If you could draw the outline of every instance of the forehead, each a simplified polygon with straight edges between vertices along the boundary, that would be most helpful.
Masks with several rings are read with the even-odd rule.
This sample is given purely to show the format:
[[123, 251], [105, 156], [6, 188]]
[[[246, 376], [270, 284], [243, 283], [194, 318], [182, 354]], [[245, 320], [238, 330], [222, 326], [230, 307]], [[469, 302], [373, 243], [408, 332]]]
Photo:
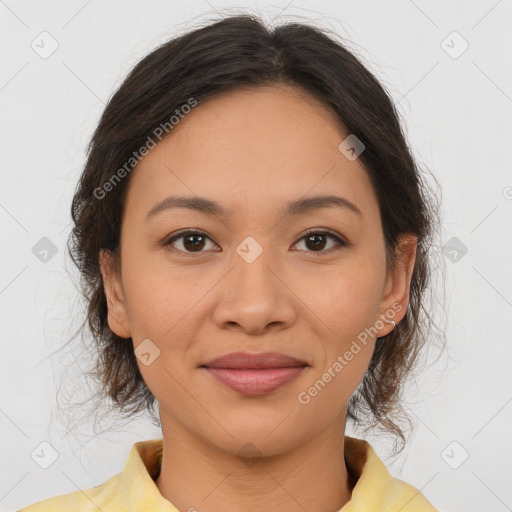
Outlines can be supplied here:
[[368, 175], [359, 160], [349, 161], [338, 148], [348, 134], [331, 109], [316, 98], [300, 90], [287, 86], [237, 90], [222, 94], [199, 104], [176, 125], [170, 135], [151, 149], [133, 172], [127, 198], [127, 207], [148, 211], [159, 200], [176, 193], [209, 197], [223, 204], [230, 210], [245, 210], [289, 201], [307, 195], [324, 195], [338, 192], [364, 210], [371, 209], [376, 200]]

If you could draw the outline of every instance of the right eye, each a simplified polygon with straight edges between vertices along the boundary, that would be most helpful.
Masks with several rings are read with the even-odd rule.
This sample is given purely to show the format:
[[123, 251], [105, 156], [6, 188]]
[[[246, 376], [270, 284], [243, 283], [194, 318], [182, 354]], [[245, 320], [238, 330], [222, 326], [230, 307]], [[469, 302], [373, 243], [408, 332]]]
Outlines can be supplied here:
[[216, 247], [217, 247], [207, 235], [199, 231], [188, 230], [177, 234], [174, 234], [163, 242], [163, 246], [171, 246], [178, 251], [190, 254], [206, 252], [202, 250], [205, 246], [207, 239]]

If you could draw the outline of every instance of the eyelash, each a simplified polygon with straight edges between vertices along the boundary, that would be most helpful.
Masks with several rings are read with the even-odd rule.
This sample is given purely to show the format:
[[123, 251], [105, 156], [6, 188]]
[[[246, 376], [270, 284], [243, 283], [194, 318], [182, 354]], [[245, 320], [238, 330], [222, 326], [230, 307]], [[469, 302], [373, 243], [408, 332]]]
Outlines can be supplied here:
[[[311, 229], [304, 234], [294, 245], [313, 234], [321, 235], [325, 235], [335, 240], [337, 247], [326, 249], [328, 250], [314, 251], [305, 251], [307, 252], [315, 254], [329, 253], [332, 249], [339, 249], [348, 246], [348, 243], [342, 238], [329, 230]], [[206, 237], [213, 242], [210, 237], [201, 231], [191, 230], [187, 230], [166, 238], [162, 243], [164, 247], [171, 246], [173, 242], [187, 236], [198, 235]], [[206, 251], [191, 252], [173, 248], [175, 250], [190, 256], [200, 255]]]

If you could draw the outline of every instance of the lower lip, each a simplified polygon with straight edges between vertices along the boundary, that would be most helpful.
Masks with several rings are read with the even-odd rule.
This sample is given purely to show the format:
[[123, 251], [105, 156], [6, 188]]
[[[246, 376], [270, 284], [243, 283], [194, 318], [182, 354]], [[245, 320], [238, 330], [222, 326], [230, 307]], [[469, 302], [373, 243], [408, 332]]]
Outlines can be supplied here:
[[306, 367], [291, 367], [260, 369], [238, 369], [206, 368], [218, 381], [237, 392], [247, 395], [260, 395], [272, 392], [282, 387], [297, 377]]

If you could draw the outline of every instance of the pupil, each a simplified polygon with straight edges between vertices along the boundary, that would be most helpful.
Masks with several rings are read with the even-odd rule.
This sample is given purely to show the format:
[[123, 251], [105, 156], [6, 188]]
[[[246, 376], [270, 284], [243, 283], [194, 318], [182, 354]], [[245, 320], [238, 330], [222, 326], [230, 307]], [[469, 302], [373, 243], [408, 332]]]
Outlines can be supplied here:
[[[315, 234], [317, 235], [311, 235], [307, 237], [307, 242], [305, 243], [315, 240], [312, 247], [318, 249], [318, 248], [322, 249], [325, 245], [325, 236], [320, 234]], [[318, 241], [319, 238], [324, 238], [323, 243]], [[309, 245], [308, 248], [310, 248]]]
[[[203, 236], [201, 235], [190, 235], [186, 237], [185, 236], [184, 243], [185, 247], [188, 249], [187, 243], [191, 243], [191, 246], [193, 250], [202, 249], [201, 243], [204, 243]], [[190, 241], [194, 239], [194, 238], [198, 238], [203, 239], [198, 243], [194, 243]]]

